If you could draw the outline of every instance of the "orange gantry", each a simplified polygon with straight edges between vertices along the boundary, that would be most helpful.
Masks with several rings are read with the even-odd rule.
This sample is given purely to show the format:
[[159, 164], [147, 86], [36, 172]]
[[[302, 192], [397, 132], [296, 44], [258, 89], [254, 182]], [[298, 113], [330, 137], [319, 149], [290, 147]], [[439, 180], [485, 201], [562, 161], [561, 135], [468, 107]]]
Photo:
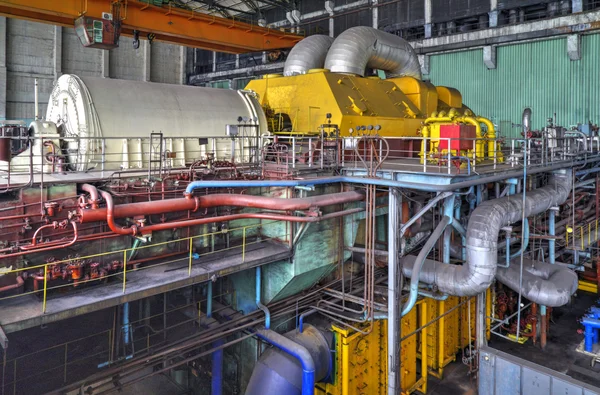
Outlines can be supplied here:
[[171, 43], [221, 52], [238, 53], [261, 51], [292, 47], [304, 37], [284, 31], [263, 27], [240, 21], [185, 10], [167, 5], [161, 7], [150, 4], [152, 0], [0, 0], [0, 14], [9, 17], [73, 27], [75, 19], [83, 15], [100, 19], [104, 13], [116, 14], [121, 21], [121, 34], [132, 36], [134, 30], [139, 31], [142, 38], [151, 33], [155, 35], [155, 39]]

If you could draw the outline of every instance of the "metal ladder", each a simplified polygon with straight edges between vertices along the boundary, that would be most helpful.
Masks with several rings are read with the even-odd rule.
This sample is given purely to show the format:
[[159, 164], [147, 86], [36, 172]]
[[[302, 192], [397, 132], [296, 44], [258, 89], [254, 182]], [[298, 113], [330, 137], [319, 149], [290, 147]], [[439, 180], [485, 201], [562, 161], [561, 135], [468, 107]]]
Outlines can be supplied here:
[[156, 133], [153, 131], [150, 135], [149, 157], [148, 172], [148, 180], [151, 181], [162, 176], [163, 164], [164, 142], [163, 133], [161, 132]]

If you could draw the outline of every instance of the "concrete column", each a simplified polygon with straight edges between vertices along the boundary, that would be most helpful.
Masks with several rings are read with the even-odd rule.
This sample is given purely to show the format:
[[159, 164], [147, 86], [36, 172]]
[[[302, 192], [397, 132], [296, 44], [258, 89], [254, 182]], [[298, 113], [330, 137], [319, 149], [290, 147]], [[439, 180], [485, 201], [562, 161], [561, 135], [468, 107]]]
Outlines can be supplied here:
[[399, 352], [398, 347], [398, 335], [397, 318], [398, 308], [397, 304], [399, 299], [397, 293], [399, 294], [402, 290], [396, 290], [397, 281], [397, 277], [403, 273], [397, 273], [398, 242], [399, 234], [399, 228], [401, 224], [401, 218], [399, 214], [399, 209], [402, 197], [398, 190], [394, 188], [389, 188], [388, 213], [388, 305], [387, 336], [388, 348], [387, 352], [388, 366], [388, 395], [396, 395], [401, 392], [396, 388], [397, 378], [397, 368], [396, 363], [398, 360], [397, 356]]
[[261, 58], [262, 64], [266, 64], [267, 62], [267, 53], [268, 52], [264, 51], [262, 53], [262, 60]]
[[424, 0], [424, 4], [425, 10], [424, 9], [425, 21], [425, 38], [431, 38], [432, 36], [432, 0]]
[[498, 13], [497, 6], [498, 0], [490, 0], [490, 11], [488, 15], [489, 15], [489, 27], [497, 27], [498, 25]]
[[186, 71], [187, 59], [187, 49], [185, 46], [181, 46], [180, 49], [179, 75], [179, 84], [183, 85], [187, 85], [187, 75]]
[[54, 44], [53, 53], [54, 59], [53, 66], [54, 80], [56, 81], [62, 74], [62, 26], [54, 26]]
[[372, 5], [372, 27], [376, 29], [378, 29], [379, 22], [378, 21], [378, 15], [379, 7], [377, 6], [378, 2], [378, 0], [373, 0], [371, 1]]
[[235, 63], [235, 68], [238, 69], [240, 68], [240, 55], [238, 54], [236, 54]]
[[217, 66], [216, 67], [217, 58], [217, 54], [218, 53], [214, 52], [211, 54], [213, 55], [212, 60], [212, 72], [216, 72]]
[[581, 0], [573, 0], [572, 3], [572, 13], [578, 13], [583, 12], [583, 1]]
[[574, 34], [567, 36], [567, 53], [571, 61], [577, 61], [581, 59], [581, 44], [580, 35]]
[[334, 8], [335, 6], [334, 1], [330, 0], [326, 0], [328, 1], [325, 1], [325, 9], [326, 11], [329, 15], [329, 21], [328, 19], [329, 25], [329, 35], [330, 37], [334, 37], [335, 33], [334, 28]]
[[418, 57], [421, 67], [421, 73], [424, 75], [429, 75], [430, 73], [430, 56], [425, 54], [423, 55], [418, 55]]
[[484, 46], [483, 49], [483, 60], [485, 65], [487, 69], [496, 69], [496, 47], [494, 46]]
[[7, 79], [6, 56], [6, 46], [7, 36], [6, 27], [7, 21], [6, 17], [0, 17], [0, 120], [6, 119], [6, 103]]
[[143, 64], [142, 77], [142, 81], [148, 82], [151, 81], [151, 45], [149, 40], [141, 40], [141, 45], [143, 53]]
[[107, 50], [102, 50], [102, 59], [101, 76], [104, 78], [110, 78], [110, 61], [109, 63], [110, 52]]

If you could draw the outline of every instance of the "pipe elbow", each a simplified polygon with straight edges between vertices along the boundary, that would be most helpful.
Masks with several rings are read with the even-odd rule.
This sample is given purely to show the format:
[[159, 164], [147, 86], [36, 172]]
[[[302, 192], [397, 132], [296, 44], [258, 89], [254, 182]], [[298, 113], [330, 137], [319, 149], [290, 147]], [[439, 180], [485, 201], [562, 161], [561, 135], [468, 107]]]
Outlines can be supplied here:
[[292, 48], [285, 62], [283, 76], [292, 76], [306, 73], [311, 69], [324, 68], [325, 60], [328, 51], [335, 39], [326, 35], [312, 35], [303, 39]]
[[487, 136], [490, 140], [496, 138], [496, 133], [494, 125], [488, 118], [482, 117], [477, 117], [476, 120], [480, 123], [484, 123], [482, 124], [486, 125], [487, 131]]

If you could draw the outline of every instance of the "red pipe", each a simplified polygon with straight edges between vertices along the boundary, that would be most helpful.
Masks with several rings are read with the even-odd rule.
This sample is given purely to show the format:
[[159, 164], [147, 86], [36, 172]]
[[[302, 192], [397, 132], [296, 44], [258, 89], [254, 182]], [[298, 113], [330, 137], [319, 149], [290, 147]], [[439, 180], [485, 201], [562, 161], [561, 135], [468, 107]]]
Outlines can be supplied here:
[[223, 222], [244, 219], [264, 219], [297, 222], [318, 222], [364, 211], [364, 208], [353, 208], [317, 217], [303, 217], [265, 213], [247, 213], [221, 216], [166, 223], [147, 226], [138, 229], [142, 234], [154, 231], [167, 230], [176, 228], [193, 226], [217, 222]]
[[31, 245], [27, 246], [21, 246], [20, 248], [25, 251], [18, 252], [4, 255], [0, 255], [0, 258], [7, 258], [21, 256], [28, 254], [35, 253], [45, 252], [54, 250], [68, 247], [76, 243], [78, 239], [77, 225], [74, 221], [69, 222], [72, 224], [74, 232], [74, 236], [72, 240], [65, 244], [53, 245], [49, 247], [45, 248], [33, 249]]
[[117, 227], [114, 221], [114, 202], [111, 195], [108, 192], [102, 191], [100, 192], [106, 203], [106, 221], [110, 229], [115, 233], [122, 235], [134, 235], [136, 231], [135, 232], [135, 227], [127, 228]]
[[43, 229], [47, 229], [49, 228], [56, 229], [58, 226], [58, 224], [55, 220], [53, 223], [44, 225], [38, 228], [33, 235], [31, 244], [32, 246], [36, 246], [37, 244], [37, 240], [36, 240], [38, 235]]
[[[146, 202], [132, 203], [113, 206], [113, 218], [123, 218], [144, 215], [160, 214], [187, 210], [196, 211], [200, 208], [207, 208], [223, 206], [235, 206], [253, 208], [269, 209], [285, 211], [306, 210], [311, 208], [359, 201], [364, 199], [364, 194], [359, 191], [347, 192], [303, 198], [293, 198], [289, 199], [233, 194], [216, 194], [199, 197], [190, 197]], [[92, 209], [80, 210], [81, 223], [104, 221], [107, 217], [108, 207], [103, 209]], [[104, 191], [102, 195], [106, 199]]]
[[17, 283], [7, 285], [2, 287], [0, 287], [0, 294], [6, 292], [19, 288], [23, 286], [24, 282], [23, 278], [19, 275], [17, 275], [16, 278]]
[[81, 189], [85, 192], [89, 193], [90, 197], [90, 203], [92, 207], [92, 209], [98, 209], [99, 196], [98, 191], [96, 187], [90, 184], [82, 184]]

